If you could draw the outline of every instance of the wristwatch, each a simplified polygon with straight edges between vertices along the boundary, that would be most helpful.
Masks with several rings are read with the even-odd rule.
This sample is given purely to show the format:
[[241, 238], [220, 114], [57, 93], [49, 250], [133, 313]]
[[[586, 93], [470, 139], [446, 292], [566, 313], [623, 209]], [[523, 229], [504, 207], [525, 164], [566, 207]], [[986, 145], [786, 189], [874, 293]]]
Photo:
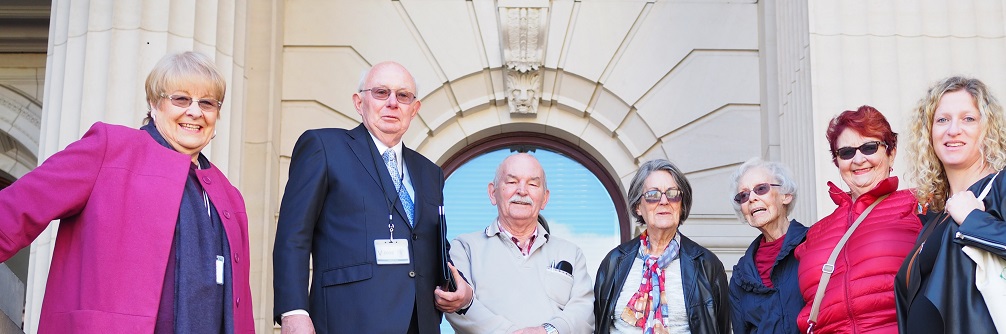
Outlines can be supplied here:
[[542, 326], [546, 331], [546, 333], [551, 334], [558, 334], [558, 331], [552, 324], [548, 323], [543, 323]]

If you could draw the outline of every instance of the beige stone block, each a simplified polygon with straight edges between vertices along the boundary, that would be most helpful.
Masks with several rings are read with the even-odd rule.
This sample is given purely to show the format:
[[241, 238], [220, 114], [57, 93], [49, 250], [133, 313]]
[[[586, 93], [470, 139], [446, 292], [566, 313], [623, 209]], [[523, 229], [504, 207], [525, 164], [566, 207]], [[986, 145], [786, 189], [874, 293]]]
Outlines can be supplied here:
[[632, 107], [628, 105], [617, 96], [608, 90], [603, 88], [598, 90], [598, 96], [594, 105], [589, 108], [588, 111], [593, 119], [597, 121], [606, 128], [613, 131], [622, 123]]
[[[704, 215], [718, 215], [730, 220], [734, 213], [731, 202], [735, 191], [731, 190], [729, 186], [730, 182], [730, 176], [736, 166], [724, 166], [708, 170], [693, 172], [686, 172], [686, 176], [692, 186], [693, 192], [693, 202], [690, 215], [696, 215], [696, 217]], [[675, 163], [679, 163], [683, 159], [676, 159]], [[747, 240], [745, 244], [751, 241]]]
[[436, 136], [427, 137], [422, 143], [416, 146], [416, 151], [432, 161], [442, 164], [454, 153], [449, 152], [458, 150], [468, 143], [465, 132], [462, 130], [461, 126], [453, 122], [442, 127]]
[[[450, 1], [404, 0], [400, 3], [407, 13], [422, 43], [434, 57], [439, 68], [446, 76], [447, 80], [459, 78], [486, 68], [482, 61], [485, 52], [479, 42], [478, 25], [473, 8], [469, 7], [468, 2]], [[487, 50], [496, 50], [496, 48], [491, 48]]]
[[[591, 81], [598, 81], [603, 71], [610, 66], [613, 57], [623, 42], [630, 29], [639, 18], [645, 3], [639, 2], [589, 1], [579, 3], [574, 12], [571, 24], [576, 28], [569, 31], [567, 51], [559, 59], [559, 67], [568, 72], [577, 74]], [[552, 27], [561, 29], [565, 31], [567, 27]]]
[[[505, 78], [502, 68], [494, 68], [489, 71], [491, 87], [492, 91], [491, 99], [499, 105], [505, 105], [506, 103], [505, 99], [507, 95], [505, 91], [506, 90], [504, 82]], [[544, 94], [548, 92], [547, 91], [542, 93]]]
[[675, 70], [664, 78], [636, 104], [638, 114], [650, 127], [656, 136], [663, 136], [726, 105], [733, 104], [760, 104], [760, 90], [759, 61], [756, 52], [736, 51], [737, 52], [711, 51], [694, 53], [683, 61]]
[[[476, 109], [470, 110], [459, 117], [454, 118], [453, 122], [459, 126], [463, 133], [469, 136], [469, 142], [477, 140], [482, 138], [472, 138], [472, 134], [480, 133], [489, 129], [494, 129], [492, 135], [500, 132], [499, 128], [502, 123], [499, 115], [507, 108], [490, 105], [483, 105]], [[438, 132], [435, 136], [441, 136]], [[486, 137], [491, 134], [485, 134]]]
[[552, 100], [578, 110], [586, 110], [597, 83], [577, 75], [564, 71], [558, 73], [556, 88], [552, 96]]
[[454, 80], [448, 84], [456, 97], [459, 107], [463, 111], [478, 108], [483, 105], [488, 104], [495, 98], [492, 91], [492, 80], [489, 70], [481, 70], [476, 72]]
[[602, 80], [603, 85], [629, 104], [632, 105], [666, 75], [682, 65], [678, 63], [689, 54], [701, 53], [695, 50], [755, 50], [759, 49], [757, 5], [739, 3], [709, 3], [657, 2], [643, 19], [634, 35], [627, 37], [630, 41], [619, 59], [615, 60], [608, 77]]
[[732, 168], [733, 165], [742, 163], [752, 157], [762, 155], [762, 148], [766, 146], [763, 139], [762, 113], [758, 105], [728, 105], [660, 139], [661, 149], [684, 173], [719, 168]]
[[279, 149], [281, 154], [289, 156], [292, 152], [294, 145], [303, 132], [310, 129], [325, 128], [338, 128], [351, 129], [360, 124], [359, 118], [349, 118], [344, 115], [313, 101], [286, 101], [282, 103]]
[[[372, 65], [384, 61], [397, 61], [407, 68], [417, 81], [420, 96], [447, 81], [441, 70], [426, 57], [429, 51], [423, 45], [407, 11], [402, 7], [400, 2], [342, 0], [331, 1], [293, 0], [285, 2], [283, 41], [287, 46], [351, 46], [367, 64]], [[382, 20], [373, 20], [379, 16]]]
[[421, 100], [421, 104], [419, 113], [413, 123], [409, 130], [411, 132], [418, 121], [430, 130], [435, 131], [455, 116], [459, 111], [456, 102], [449, 85], [445, 85], [435, 90]]
[[[575, 22], [572, 17], [578, 4], [583, 4], [583, 2], [568, 0], [550, 0], [549, 17], [549, 26], [547, 30], [548, 42], [545, 48], [545, 55], [543, 63], [546, 68], [560, 68], [560, 57], [562, 57], [563, 47], [567, 46], [567, 35], [571, 30], [571, 23]], [[585, 20], [592, 19], [584, 17]]]
[[361, 77], [370, 66], [351, 47], [288, 47], [283, 53], [282, 100], [289, 100], [317, 101], [331, 109], [340, 111], [350, 117], [358, 117], [352, 97], [358, 90]]
[[548, 126], [545, 133], [552, 135], [573, 143], [577, 143], [581, 141], [580, 136], [589, 124], [591, 120], [578, 110], [572, 109], [567, 106], [556, 104], [549, 108], [548, 117], [545, 121]]
[[626, 148], [631, 156], [639, 156], [653, 147], [657, 144], [657, 137], [651, 129], [652, 124], [647, 124], [647, 121], [636, 112], [631, 112], [626, 115], [622, 124], [616, 131], [621, 142]]
[[480, 35], [482, 45], [481, 49], [484, 53], [487, 68], [495, 68], [502, 67], [502, 53], [500, 49], [500, 39], [499, 24], [497, 18], [498, 13], [496, 3], [492, 1], [472, 1], [468, 4], [471, 4], [477, 24], [476, 28]]
[[613, 177], [623, 179], [623, 190], [627, 188], [628, 180], [625, 180], [626, 176], [630, 179], [638, 166], [634, 160], [634, 156], [631, 155], [621, 143], [621, 139], [615, 136], [610, 132], [599, 126], [591, 122], [584, 130], [581, 135], [580, 147], [588, 152], [606, 166]]

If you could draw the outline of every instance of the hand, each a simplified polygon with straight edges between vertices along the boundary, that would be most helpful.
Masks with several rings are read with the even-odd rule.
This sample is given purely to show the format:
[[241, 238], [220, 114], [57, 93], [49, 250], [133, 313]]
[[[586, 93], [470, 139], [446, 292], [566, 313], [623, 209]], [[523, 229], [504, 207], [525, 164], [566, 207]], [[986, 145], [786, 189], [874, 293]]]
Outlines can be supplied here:
[[511, 334], [547, 334], [547, 331], [541, 326], [532, 326], [534, 327], [529, 327], [516, 330]]
[[447, 263], [457, 284], [457, 290], [454, 292], [449, 292], [444, 290], [439, 286], [435, 288], [435, 300], [437, 309], [445, 313], [453, 313], [471, 304], [473, 296], [472, 289], [459, 273], [452, 263]]
[[315, 330], [313, 326], [313, 323], [309, 316], [297, 314], [295, 315], [290, 315], [282, 319], [281, 334], [315, 334]]
[[964, 221], [969, 213], [975, 209], [985, 211], [984, 203], [976, 198], [974, 194], [970, 191], [963, 191], [955, 194], [948, 199], [945, 206], [945, 210], [949, 213], [954, 220], [959, 225]]

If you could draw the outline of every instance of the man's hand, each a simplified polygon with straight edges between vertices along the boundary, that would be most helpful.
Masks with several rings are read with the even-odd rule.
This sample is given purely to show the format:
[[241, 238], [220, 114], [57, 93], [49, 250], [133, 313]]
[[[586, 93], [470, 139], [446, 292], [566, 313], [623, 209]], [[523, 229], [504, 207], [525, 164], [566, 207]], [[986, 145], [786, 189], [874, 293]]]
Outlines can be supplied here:
[[984, 203], [976, 198], [976, 196], [970, 191], [962, 191], [952, 196], [947, 200], [945, 209], [958, 224], [959, 225], [963, 223], [969, 213], [975, 209], [985, 211]]
[[472, 289], [466, 281], [461, 276], [452, 263], [448, 263], [450, 269], [457, 285], [457, 290], [454, 292], [449, 292], [444, 290], [439, 286], [435, 288], [435, 301], [437, 309], [445, 313], [453, 313], [471, 304], [473, 296]]
[[313, 323], [309, 316], [297, 314], [287, 316], [282, 319], [281, 334], [315, 334], [315, 330], [313, 326]]
[[512, 334], [547, 334], [547, 331], [541, 326], [532, 326], [534, 327], [529, 327], [520, 329], [513, 332]]

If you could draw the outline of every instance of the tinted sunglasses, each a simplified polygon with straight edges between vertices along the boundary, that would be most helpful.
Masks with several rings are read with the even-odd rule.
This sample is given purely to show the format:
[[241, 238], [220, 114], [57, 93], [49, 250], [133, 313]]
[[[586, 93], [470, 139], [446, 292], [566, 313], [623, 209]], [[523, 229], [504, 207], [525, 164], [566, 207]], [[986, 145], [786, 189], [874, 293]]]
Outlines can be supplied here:
[[218, 100], [210, 98], [199, 99], [197, 100], [185, 95], [178, 94], [174, 95], [169, 95], [161, 94], [162, 97], [169, 99], [173, 106], [184, 108], [189, 108], [193, 102], [197, 103], [202, 111], [206, 112], [219, 110], [223, 103]]
[[680, 202], [682, 199], [682, 190], [675, 188], [670, 188], [663, 192], [656, 190], [650, 190], [643, 193], [642, 198], [647, 202], [652, 204], [660, 202], [662, 196], [666, 196], [669, 202]]
[[369, 91], [375, 99], [382, 100], [386, 100], [393, 94], [395, 95], [396, 99], [399, 103], [406, 104], [410, 104], [414, 102], [416, 98], [414, 94], [403, 89], [398, 90], [394, 91], [388, 88], [382, 87], [375, 87], [373, 88], [360, 90], [360, 92]]
[[843, 160], [849, 160], [855, 157], [857, 150], [861, 152], [865, 155], [871, 155], [877, 152], [880, 146], [887, 146], [880, 141], [871, 141], [863, 144], [857, 147], [843, 147], [836, 150], [836, 156]]
[[755, 186], [749, 191], [742, 191], [738, 193], [734, 196], [734, 201], [739, 204], [743, 203], [748, 201], [751, 191], [760, 196], [767, 194], [772, 186], [777, 186], [775, 187], [782, 186], [778, 184], [762, 183]]

